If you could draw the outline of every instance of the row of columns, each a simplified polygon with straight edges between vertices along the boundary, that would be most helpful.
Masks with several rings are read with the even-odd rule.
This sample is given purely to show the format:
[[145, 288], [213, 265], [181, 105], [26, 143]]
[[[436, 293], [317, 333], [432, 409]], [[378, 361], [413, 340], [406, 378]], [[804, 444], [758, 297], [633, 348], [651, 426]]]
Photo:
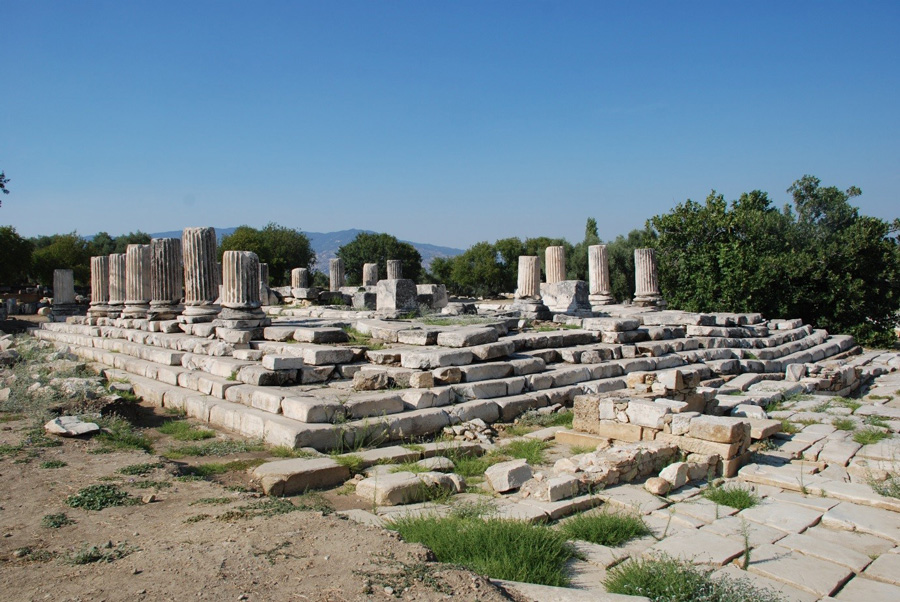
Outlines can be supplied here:
[[[635, 303], [642, 305], [656, 305], [661, 299], [658, 283], [658, 275], [654, 248], [635, 249], [635, 280], [636, 286]], [[613, 303], [609, 273], [607, 249], [607, 245], [593, 245], [588, 247], [589, 279], [590, 300], [592, 305], [603, 305]], [[519, 256], [516, 299], [540, 299], [540, 264], [538, 256]], [[566, 272], [564, 246], [551, 246], [546, 248], [546, 271], [548, 284], [564, 281]]]
[[[345, 286], [345, 269], [343, 260], [339, 258], [334, 258], [329, 260], [329, 281], [330, 291], [338, 291]], [[376, 286], [378, 281], [378, 267], [377, 263], [364, 263], [362, 273], [362, 286]], [[393, 280], [402, 279], [402, 260], [387, 260], [387, 280]], [[298, 273], [298, 277], [300, 269], [306, 277], [306, 269], [299, 268], [292, 271], [292, 287], [297, 288], [306, 288], [306, 285], [302, 286], [295, 286], [293, 282], [294, 273]]]

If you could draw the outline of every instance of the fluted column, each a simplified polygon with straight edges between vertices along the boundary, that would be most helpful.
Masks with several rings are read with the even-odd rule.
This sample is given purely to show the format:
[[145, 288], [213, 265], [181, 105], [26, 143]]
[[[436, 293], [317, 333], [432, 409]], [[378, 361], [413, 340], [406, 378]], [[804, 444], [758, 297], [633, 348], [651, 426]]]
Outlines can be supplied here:
[[216, 335], [227, 342], [245, 344], [255, 337], [262, 337], [262, 327], [270, 323], [262, 310], [259, 295], [259, 260], [255, 253], [244, 251], [226, 251], [223, 256], [223, 277], [222, 310], [213, 324], [217, 326]]
[[259, 263], [259, 296], [261, 304], [268, 305], [269, 295], [269, 272], [267, 263]]
[[362, 286], [376, 286], [378, 279], [378, 263], [366, 263], [363, 265], [362, 276]]
[[642, 248], [634, 250], [635, 268], [635, 294], [634, 303], [643, 306], [656, 306], [663, 303], [659, 289], [657, 267], [654, 248]]
[[611, 304], [615, 301], [611, 295], [611, 288], [608, 265], [607, 245], [590, 245], [588, 249], [589, 273], [589, 298], [592, 308], [598, 306]]
[[539, 257], [535, 256], [519, 256], [518, 261], [518, 274], [517, 289], [515, 295], [516, 299], [541, 299], [540, 284], [540, 266]]
[[339, 291], [344, 285], [344, 264], [342, 259], [339, 258], [329, 259], [330, 292]]
[[91, 318], [107, 317], [109, 310], [109, 256], [95, 256], [91, 258], [91, 300], [89, 314]]
[[208, 322], [215, 318], [221, 308], [214, 303], [218, 297], [220, 280], [219, 269], [216, 259], [216, 234], [213, 227], [191, 227], [183, 229], [182, 238], [182, 247], [184, 270], [185, 308], [178, 320], [187, 324]]
[[546, 248], [546, 282], [550, 284], [566, 280], [565, 250], [563, 246], [551, 246]]
[[126, 254], [109, 254], [109, 309], [107, 314], [109, 318], [119, 318], [123, 312], [126, 295]]
[[402, 279], [402, 260], [388, 259], [386, 262], [387, 279], [391, 280], [396, 279]]
[[183, 309], [181, 302], [183, 287], [182, 283], [184, 275], [181, 240], [176, 238], [164, 238], [160, 239], [152, 239], [150, 244], [151, 256], [151, 300], [148, 315], [149, 320], [175, 320]]
[[151, 298], [151, 256], [150, 245], [131, 244], [126, 247], [126, 293], [125, 308], [123, 312], [123, 318], [146, 318]]
[[291, 272], [291, 288], [309, 288], [308, 281], [308, 269], [304, 268], [294, 268]]

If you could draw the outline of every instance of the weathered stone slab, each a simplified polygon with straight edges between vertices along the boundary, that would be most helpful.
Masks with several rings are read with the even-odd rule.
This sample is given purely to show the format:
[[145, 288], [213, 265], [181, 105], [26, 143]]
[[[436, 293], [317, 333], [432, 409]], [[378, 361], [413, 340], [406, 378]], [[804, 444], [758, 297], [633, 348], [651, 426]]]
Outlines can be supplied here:
[[336, 347], [316, 346], [302, 348], [302, 358], [305, 363], [313, 366], [317, 366], [339, 364], [352, 362], [354, 357], [353, 350], [345, 347]]
[[464, 327], [439, 333], [437, 341], [440, 346], [455, 348], [468, 347], [496, 342], [499, 337], [497, 330], [492, 327], [485, 327], [474, 326], [470, 327]]
[[491, 582], [505, 590], [510, 590], [518, 593], [522, 599], [532, 600], [544, 602], [649, 602], [648, 598], [637, 596], [627, 596], [600, 592], [594, 589], [590, 590], [584, 590], [501, 580], [491, 578]]
[[776, 592], [782, 596], [784, 600], [790, 600], [790, 602], [817, 602], [820, 597], [812, 593], [801, 590], [779, 581], [774, 580], [752, 572], [741, 570], [732, 564], [715, 571], [712, 575], [712, 579], [718, 579], [727, 578], [733, 580], [740, 580], [747, 581], [756, 588], [764, 590], [768, 590]]
[[815, 534], [825, 529], [809, 529], [802, 534], [792, 534], [778, 541], [779, 545], [812, 557], [820, 558], [848, 568], [855, 573], [858, 573], [871, 563], [872, 559], [867, 555], [854, 550], [833, 545], [830, 541], [817, 538]]
[[895, 553], [893, 554], [883, 554], [874, 560], [865, 570], [862, 576], [875, 580], [891, 584], [896, 586], [900, 586], [900, 554]]
[[46, 423], [44, 427], [48, 433], [54, 434], [66, 437], [74, 437], [92, 434], [100, 431], [100, 427], [96, 423], [84, 421], [75, 416], [61, 416]]
[[900, 587], [860, 577], [856, 577], [849, 582], [833, 599], [843, 602], [896, 602], [900, 597]]
[[898, 513], [847, 502], [842, 502], [824, 514], [822, 518], [822, 524], [827, 527], [857, 531], [874, 535], [890, 540], [896, 544], [900, 544], [900, 517]]
[[473, 359], [473, 355], [469, 350], [455, 349], [451, 350], [441, 349], [440, 350], [416, 351], [403, 351], [401, 358], [401, 364], [404, 368], [429, 370], [449, 366], [460, 366], [470, 364]]
[[488, 483], [495, 492], [502, 493], [518, 489], [527, 481], [532, 477], [532, 471], [526, 460], [521, 459], [494, 464], [485, 471], [485, 477]]
[[717, 443], [735, 443], [746, 439], [749, 434], [750, 427], [748, 421], [734, 418], [707, 416], [703, 415], [693, 419], [690, 426], [689, 435], [694, 438]]
[[269, 370], [295, 370], [303, 367], [303, 359], [299, 357], [288, 355], [282, 355], [268, 354], [262, 357], [262, 363], [263, 367]]
[[745, 531], [748, 537], [748, 542], [753, 548], [765, 544], [770, 544], [780, 540], [786, 536], [785, 531], [734, 516], [717, 519], [705, 526], [701, 527], [701, 531], [708, 531], [730, 539], [742, 541]]
[[725, 564], [742, 554], [744, 550], [742, 542], [720, 536], [708, 531], [696, 530], [685, 530], [664, 539], [646, 550], [643, 555], [650, 558], [660, 555], [666, 555], [673, 558], [684, 559], [696, 564], [720, 566]]
[[325, 344], [342, 343], [349, 341], [349, 336], [343, 329], [334, 327], [316, 327], [314, 328], [296, 328], [292, 334], [294, 340], [305, 343]]
[[307, 423], [331, 423], [338, 417], [343, 416], [345, 412], [344, 406], [335, 400], [317, 398], [311, 396], [307, 397], [295, 396], [293, 397], [285, 397], [281, 402], [281, 411], [285, 417]]
[[664, 507], [668, 505], [665, 501], [649, 493], [639, 486], [626, 484], [611, 487], [597, 493], [597, 496], [605, 502], [629, 510], [643, 514], [647, 514], [653, 511]]
[[255, 468], [252, 475], [260, 481], [266, 495], [280, 496], [300, 493], [309, 489], [316, 489], [332, 487], [342, 483], [350, 477], [350, 472], [348, 468], [339, 464], [332, 458], [316, 458], [312, 459], [291, 459], [265, 463]]
[[819, 522], [822, 517], [823, 512], [786, 503], [764, 501], [757, 506], [743, 510], [737, 515], [741, 518], [766, 525], [790, 533], [800, 533]]
[[853, 574], [850, 569], [819, 558], [815, 558], [798, 553], [776, 544], [770, 544], [756, 547], [751, 554], [751, 560], [748, 570], [765, 577], [786, 583], [792, 586], [819, 596], [829, 596], [850, 579]]
[[354, 395], [343, 404], [348, 415], [353, 419], [377, 416], [388, 414], [395, 414], [404, 411], [405, 407], [403, 400], [399, 393], [358, 395]]

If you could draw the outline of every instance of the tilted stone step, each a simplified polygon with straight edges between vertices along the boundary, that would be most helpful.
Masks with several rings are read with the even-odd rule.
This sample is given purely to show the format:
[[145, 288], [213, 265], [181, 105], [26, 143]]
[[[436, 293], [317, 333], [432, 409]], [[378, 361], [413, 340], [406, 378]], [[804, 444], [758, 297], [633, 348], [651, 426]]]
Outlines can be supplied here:
[[596, 335], [592, 332], [584, 330], [559, 330], [546, 332], [528, 332], [509, 335], [508, 339], [514, 343], [516, 352], [529, 350], [568, 347], [580, 345], [587, 345], [597, 341]]

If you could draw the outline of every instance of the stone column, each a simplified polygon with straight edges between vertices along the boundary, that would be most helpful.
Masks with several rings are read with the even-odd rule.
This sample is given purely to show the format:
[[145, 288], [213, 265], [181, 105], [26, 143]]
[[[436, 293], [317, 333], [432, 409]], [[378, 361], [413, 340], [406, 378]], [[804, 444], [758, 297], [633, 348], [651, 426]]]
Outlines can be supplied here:
[[339, 258], [329, 259], [330, 290], [331, 292], [339, 291], [344, 285], [344, 267], [343, 260]]
[[259, 278], [259, 296], [261, 304], [265, 305], [269, 305], [269, 272], [267, 263], [260, 263]]
[[150, 245], [131, 244], [126, 247], [126, 293], [125, 306], [122, 316], [124, 318], [146, 318], [149, 309], [151, 297], [151, 254]]
[[634, 304], [642, 306], [664, 306], [665, 304], [661, 296], [658, 285], [658, 275], [654, 248], [642, 248], [634, 250], [635, 268], [635, 282], [636, 286]]
[[223, 282], [222, 309], [215, 323], [218, 327], [216, 333], [222, 339], [232, 343], [246, 343], [254, 337], [262, 334], [261, 328], [269, 323], [262, 310], [259, 295], [259, 260], [255, 253], [244, 251], [225, 251], [223, 258]]
[[543, 320], [552, 319], [549, 309], [542, 301], [540, 275], [540, 261], [538, 256], [518, 256], [518, 283], [512, 308], [518, 311], [523, 318]]
[[123, 312], [126, 295], [126, 254], [109, 254], [109, 309], [107, 314], [109, 318], [119, 318]]
[[291, 274], [291, 288], [309, 288], [308, 279], [308, 269], [304, 268], [293, 268]]
[[220, 274], [216, 258], [216, 234], [213, 227], [192, 227], [183, 229], [182, 238], [184, 273], [185, 305], [183, 313], [178, 318], [183, 324], [204, 323], [212, 321], [221, 309], [214, 303], [219, 295]]
[[366, 263], [363, 265], [362, 276], [362, 286], [376, 286], [378, 279], [378, 263]]
[[73, 270], [69, 269], [55, 269], [53, 276], [53, 295], [51, 312], [50, 317], [51, 321], [56, 321], [60, 322], [65, 321], [67, 317], [77, 315], [81, 313], [75, 299], [74, 282]]
[[109, 276], [110, 262], [108, 256], [95, 256], [91, 258], [91, 300], [89, 312], [89, 316], [93, 318], [107, 317], [109, 310], [109, 306], [110, 296], [109, 292], [110, 286], [110, 280]]
[[593, 311], [600, 311], [597, 307], [610, 304], [614, 302], [611, 292], [608, 264], [607, 245], [593, 245], [588, 247], [589, 273], [589, 300]]
[[176, 238], [151, 239], [150, 249], [151, 253], [151, 298], [148, 318], [153, 321], [168, 320], [175, 320], [183, 310], [182, 301], [184, 271], [181, 240]]
[[515, 295], [517, 299], [541, 299], [540, 284], [540, 264], [538, 256], [519, 256], [518, 261], [518, 276], [517, 289]]
[[548, 285], [566, 280], [565, 250], [563, 246], [551, 246], [546, 248], [546, 281]]
[[396, 279], [402, 279], [402, 260], [388, 259], [386, 262], [387, 279], [391, 280]]

